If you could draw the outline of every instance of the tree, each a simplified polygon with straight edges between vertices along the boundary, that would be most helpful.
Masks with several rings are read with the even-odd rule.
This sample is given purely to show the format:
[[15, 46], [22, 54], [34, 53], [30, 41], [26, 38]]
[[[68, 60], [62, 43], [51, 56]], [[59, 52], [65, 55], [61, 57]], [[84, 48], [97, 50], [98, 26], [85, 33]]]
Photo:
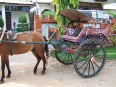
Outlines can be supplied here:
[[116, 18], [116, 12], [114, 11], [109, 10], [105, 10], [105, 12], [111, 15], [115, 18]]
[[3, 28], [4, 26], [4, 21], [2, 17], [0, 15], [0, 27]]
[[59, 30], [61, 35], [63, 34], [64, 30], [63, 28], [62, 30], [62, 25], [66, 25], [69, 21], [69, 20], [65, 18], [58, 14], [61, 10], [66, 9], [78, 9], [79, 0], [53, 0], [53, 4], [57, 5], [56, 6], [56, 11], [55, 20], [57, 21]]

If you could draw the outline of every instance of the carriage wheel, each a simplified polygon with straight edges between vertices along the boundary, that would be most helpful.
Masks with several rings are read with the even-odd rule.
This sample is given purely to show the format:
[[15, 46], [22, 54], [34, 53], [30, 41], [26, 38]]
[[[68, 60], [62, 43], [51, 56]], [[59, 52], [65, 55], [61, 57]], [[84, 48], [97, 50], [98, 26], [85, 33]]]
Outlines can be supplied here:
[[73, 63], [74, 55], [74, 51], [72, 47], [74, 45], [66, 45], [66, 49], [65, 49], [61, 47], [65, 44], [59, 44], [60, 49], [55, 51], [55, 54], [56, 58], [59, 62], [63, 64], [68, 65]]
[[101, 42], [101, 41], [94, 39], [90, 39], [86, 40], [80, 45], [75, 53], [74, 59], [73, 63], [74, 61], [74, 66], [76, 73], [80, 76], [84, 78], [88, 78], [92, 77], [96, 75], [101, 71], [105, 64], [106, 60], [106, 55], [105, 48]]

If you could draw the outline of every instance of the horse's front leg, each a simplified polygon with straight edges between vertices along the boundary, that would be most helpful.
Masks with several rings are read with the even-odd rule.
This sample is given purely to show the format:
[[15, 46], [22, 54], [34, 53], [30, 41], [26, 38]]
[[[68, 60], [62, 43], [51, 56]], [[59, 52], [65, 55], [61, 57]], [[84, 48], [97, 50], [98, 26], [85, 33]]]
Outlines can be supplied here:
[[11, 71], [9, 65], [9, 57], [6, 63], [6, 65], [8, 72], [8, 76], [7, 74], [6, 78], [10, 78]]
[[1, 62], [1, 66], [2, 74], [0, 82], [1, 85], [4, 81], [5, 75], [5, 62], [2, 58]]

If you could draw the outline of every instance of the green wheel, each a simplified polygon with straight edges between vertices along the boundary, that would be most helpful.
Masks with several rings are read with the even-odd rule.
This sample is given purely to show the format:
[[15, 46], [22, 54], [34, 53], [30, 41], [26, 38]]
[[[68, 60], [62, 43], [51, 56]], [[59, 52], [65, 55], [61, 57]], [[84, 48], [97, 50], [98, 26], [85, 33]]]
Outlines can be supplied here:
[[106, 55], [105, 47], [103, 46], [102, 42], [96, 39], [88, 39], [84, 41], [82, 42], [84, 43], [80, 44], [80, 45], [77, 49], [77, 51], [75, 53], [74, 59], [73, 63], [74, 61], [74, 66], [76, 73], [80, 76], [84, 78], [88, 78], [92, 77], [96, 75], [101, 71], [105, 64], [107, 56]]
[[[64, 43], [60, 44], [59, 44], [58, 48], [59, 46], [59, 50], [56, 50], [55, 53], [56, 59], [61, 63], [66, 65], [71, 64], [73, 63], [74, 55], [73, 45], [70, 44], [70, 45]], [[66, 48], [63, 48], [63, 46], [66, 46]], [[57, 48], [56, 47], [56, 49], [57, 49]]]

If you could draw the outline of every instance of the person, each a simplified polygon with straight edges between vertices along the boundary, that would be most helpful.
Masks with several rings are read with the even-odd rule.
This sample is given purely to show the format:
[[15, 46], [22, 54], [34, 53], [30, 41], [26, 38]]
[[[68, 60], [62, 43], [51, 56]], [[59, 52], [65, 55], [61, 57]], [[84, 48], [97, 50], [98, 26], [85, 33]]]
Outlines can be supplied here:
[[68, 27], [64, 26], [63, 27], [66, 31], [66, 35], [72, 36], [75, 32], [75, 29], [73, 25], [73, 22], [70, 22], [68, 25]]

